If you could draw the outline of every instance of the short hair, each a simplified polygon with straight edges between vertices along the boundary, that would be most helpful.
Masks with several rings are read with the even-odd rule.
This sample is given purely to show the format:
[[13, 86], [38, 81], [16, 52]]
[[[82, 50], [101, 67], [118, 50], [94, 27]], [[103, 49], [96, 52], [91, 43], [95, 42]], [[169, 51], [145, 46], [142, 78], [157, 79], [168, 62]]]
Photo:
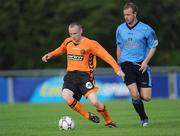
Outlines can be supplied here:
[[73, 22], [69, 24], [69, 28], [70, 26], [71, 28], [75, 26], [78, 26], [79, 29], [82, 30], [82, 25], [80, 23], [76, 22]]
[[134, 9], [133, 10], [133, 14], [135, 11], [137, 14], [138, 10], [138, 7], [136, 6], [137, 5], [131, 2], [129, 2], [125, 4], [123, 10], [130, 8]]

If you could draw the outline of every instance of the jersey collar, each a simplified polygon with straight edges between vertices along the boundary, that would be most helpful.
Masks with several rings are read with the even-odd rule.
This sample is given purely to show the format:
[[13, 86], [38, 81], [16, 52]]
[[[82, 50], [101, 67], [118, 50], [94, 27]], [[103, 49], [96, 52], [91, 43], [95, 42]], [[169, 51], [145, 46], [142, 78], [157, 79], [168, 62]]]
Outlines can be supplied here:
[[134, 28], [139, 22], [138, 20], [131, 28], [126, 22], [126, 25], [130, 30]]

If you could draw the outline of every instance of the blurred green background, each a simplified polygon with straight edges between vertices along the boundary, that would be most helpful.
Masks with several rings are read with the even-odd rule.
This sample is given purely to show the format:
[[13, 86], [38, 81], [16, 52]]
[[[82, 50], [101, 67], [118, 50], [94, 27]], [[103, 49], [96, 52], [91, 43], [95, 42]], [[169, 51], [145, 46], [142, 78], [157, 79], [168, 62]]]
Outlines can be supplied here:
[[[98, 0], [94, 1], [86, 0], [0, 0], [0, 70], [25, 69], [61, 68], [66, 68], [66, 56], [62, 56], [56, 59], [52, 59], [48, 64], [41, 63], [41, 57], [46, 53], [58, 47], [58, 46], [68, 34], [67, 29], [69, 23], [73, 21], [78, 21], [84, 26], [84, 35], [101, 43], [106, 50], [115, 58], [116, 56], [115, 32], [118, 25], [123, 22], [122, 8], [126, 1], [127, 0]], [[179, 47], [180, 39], [180, 2], [177, 0], [145, 0], [131, 0], [137, 4], [139, 8], [138, 19], [148, 24], [155, 29], [159, 40], [159, 45], [156, 53], [151, 62], [151, 65], [156, 66], [176, 66], [180, 65], [180, 45]], [[105, 67], [108, 65], [98, 59], [98, 67]]]

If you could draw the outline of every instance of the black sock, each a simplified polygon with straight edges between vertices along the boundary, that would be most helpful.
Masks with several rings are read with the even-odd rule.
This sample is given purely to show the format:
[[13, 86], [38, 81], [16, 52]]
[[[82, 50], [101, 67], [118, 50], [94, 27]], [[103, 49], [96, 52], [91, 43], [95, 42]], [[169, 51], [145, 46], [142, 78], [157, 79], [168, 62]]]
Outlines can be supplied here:
[[141, 120], [145, 119], [149, 119], [148, 118], [145, 112], [144, 107], [143, 101], [141, 99], [135, 100], [132, 99], [132, 103]]

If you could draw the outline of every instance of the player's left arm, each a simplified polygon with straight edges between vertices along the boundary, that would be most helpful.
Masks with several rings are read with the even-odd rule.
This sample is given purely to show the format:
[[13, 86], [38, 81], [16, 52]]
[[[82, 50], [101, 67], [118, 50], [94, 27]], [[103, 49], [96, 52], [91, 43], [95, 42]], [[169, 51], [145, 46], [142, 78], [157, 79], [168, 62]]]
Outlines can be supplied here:
[[124, 77], [124, 74], [119, 66], [116, 62], [114, 58], [97, 42], [95, 41], [94, 40], [91, 48], [91, 50], [93, 53], [94, 54], [101, 58], [103, 60], [110, 65], [111, 65], [117, 75]]
[[149, 62], [155, 53], [156, 49], [157, 48], [152, 48], [149, 50], [149, 54], [148, 52], [147, 56], [142, 63], [140, 69], [138, 70], [142, 71], [143, 74], [146, 70]]
[[143, 74], [146, 70], [148, 65], [148, 64], [155, 53], [157, 45], [158, 45], [158, 40], [156, 35], [154, 31], [150, 26], [146, 33], [147, 45], [147, 47], [149, 50], [146, 55], [146, 57], [142, 63], [140, 69], [138, 70], [142, 71]]

